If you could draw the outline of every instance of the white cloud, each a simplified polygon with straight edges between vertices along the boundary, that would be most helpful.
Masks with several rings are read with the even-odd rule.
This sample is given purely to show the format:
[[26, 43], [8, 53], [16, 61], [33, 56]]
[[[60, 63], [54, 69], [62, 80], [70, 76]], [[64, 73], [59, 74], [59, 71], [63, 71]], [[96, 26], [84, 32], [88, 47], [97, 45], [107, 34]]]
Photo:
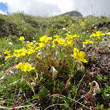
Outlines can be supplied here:
[[109, 3], [110, 5], [110, 0], [105, 0], [107, 1], [101, 0], [0, 0], [0, 2], [7, 3], [8, 8], [8, 12], [10, 13], [15, 12], [23, 12], [34, 15], [47, 16], [55, 15], [69, 11], [76, 10], [82, 13], [84, 16], [93, 14], [98, 15], [110, 15], [110, 11], [109, 13], [110, 8]]
[[21, 12], [25, 11], [23, 12], [34, 15], [39, 15], [46, 16], [51, 13], [52, 14], [53, 13], [57, 13], [59, 10], [58, 6], [54, 4], [48, 3], [48, 4], [44, 2], [40, 1], [36, 0], [38, 1], [34, 0], [21, 0], [17, 1], [19, 0], [14, 0], [14, 2], [12, 3], [9, 2], [8, 5], [9, 12], [15, 12], [20, 11], [18, 12], [23, 11]]
[[1, 10], [0, 9], [0, 14], [2, 14], [6, 15], [6, 13]]
[[7, 3], [8, 8], [8, 12], [10, 13], [15, 12], [23, 12], [34, 15], [39, 15], [43, 16], [54, 15], [62, 13], [68, 11], [72, 10], [73, 5], [72, 0], [0, 0], [0, 2]]
[[110, 8], [110, 0], [74, 0], [76, 6], [79, 12], [80, 11], [84, 16], [91, 15], [104, 15], [109, 16], [110, 14], [110, 10], [109, 12]]

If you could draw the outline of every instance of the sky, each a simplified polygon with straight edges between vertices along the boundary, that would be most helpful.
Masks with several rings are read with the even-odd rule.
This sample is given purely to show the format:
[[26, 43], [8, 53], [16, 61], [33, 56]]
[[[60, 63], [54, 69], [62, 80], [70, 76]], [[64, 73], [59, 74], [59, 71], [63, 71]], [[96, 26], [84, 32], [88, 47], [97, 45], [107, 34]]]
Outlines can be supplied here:
[[99, 15], [110, 16], [110, 5], [109, 7], [110, 3], [110, 0], [0, 0], [0, 13], [5, 14], [20, 12], [25, 12], [23, 13], [30, 14], [36, 16], [52, 16], [59, 15], [59, 14], [74, 10], [79, 11], [83, 16], [94, 15], [98, 16]]

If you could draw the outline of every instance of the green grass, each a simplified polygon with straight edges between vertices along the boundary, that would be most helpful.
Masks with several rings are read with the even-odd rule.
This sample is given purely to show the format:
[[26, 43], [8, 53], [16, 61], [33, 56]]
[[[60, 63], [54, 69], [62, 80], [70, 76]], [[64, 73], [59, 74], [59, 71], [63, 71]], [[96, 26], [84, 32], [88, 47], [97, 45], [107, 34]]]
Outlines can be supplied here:
[[[11, 15], [6, 16], [4, 15], [0, 15], [1, 19], [3, 20], [7, 23], [14, 26], [15, 24], [16, 29], [15, 31], [16, 35], [14, 35], [16, 40], [16, 37], [19, 37], [23, 35], [26, 39], [30, 41], [35, 40], [39, 41], [38, 40], [41, 36], [46, 35], [52, 37], [52, 36], [57, 34], [63, 37], [65, 37], [65, 33], [71, 32], [72, 36], [74, 34], [82, 35], [80, 36], [83, 40], [87, 38], [93, 31], [93, 26], [101, 22], [102, 23], [110, 19], [110, 18], [105, 17], [101, 19], [97, 17], [92, 17], [80, 18], [76, 18], [67, 16], [67, 17], [64, 16], [60, 17], [60, 16], [45, 18], [32, 16], [30, 15], [26, 15], [22, 13], [16, 13]], [[10, 41], [11, 41], [11, 39], [6, 42], [4, 37], [5, 36], [1, 36], [2, 37], [1, 43], [2, 41], [4, 42], [0, 44], [2, 45], [6, 45], [4, 46], [6, 49], [8, 43], [7, 42]], [[84, 27], [82, 28], [80, 25], [81, 22], [85, 21], [86, 20]], [[100, 31], [104, 32], [109, 32], [110, 30], [108, 27], [106, 30], [104, 29]], [[7, 36], [7, 33], [5, 37], [9, 38], [10, 34], [9, 32]], [[63, 30], [63, 28], [66, 28], [66, 30]], [[13, 38], [12, 39], [15, 43], [14, 38]], [[10, 31], [14, 29], [12, 28], [11, 28]], [[2, 48], [1, 46], [1, 50], [5, 48]], [[12, 38], [13, 36], [13, 34], [12, 33]], [[88, 33], [85, 32], [88, 31]], [[73, 27], [72, 25], [73, 23]], [[99, 28], [98, 30], [100, 30]]]
[[[88, 101], [80, 102], [79, 100], [81, 97], [80, 91], [81, 89], [81, 84], [85, 81], [87, 86], [95, 80], [101, 85], [101, 94], [102, 100], [107, 102], [110, 98], [109, 94], [110, 90], [109, 82], [110, 80], [110, 75], [99, 76], [100, 74], [93, 79], [92, 77], [88, 78], [89, 71], [86, 67], [84, 62], [79, 59], [71, 57], [71, 54], [75, 53], [72, 49], [76, 48], [80, 51], [82, 49], [86, 56], [84, 58], [89, 62], [87, 50], [91, 47], [93, 48], [92, 51], [97, 52], [93, 49], [97, 46], [98, 48], [100, 42], [104, 39], [104, 36], [101, 36], [101, 39], [90, 38], [90, 35], [95, 32], [100, 31], [106, 34], [110, 31], [110, 29], [108, 25], [99, 26], [100, 24], [106, 22], [110, 20], [110, 18], [106, 17], [101, 17], [103, 18], [98, 17], [90, 16], [92, 17], [79, 18], [67, 16], [58, 16], [45, 18], [32, 16], [30, 15], [26, 15], [22, 13], [16, 13], [10, 15], [4, 16], [6, 15], [0, 15], [0, 19], [4, 22], [3, 23], [0, 28], [5, 29], [8, 25], [9, 33], [5, 33], [5, 36], [1, 36], [0, 41], [0, 55], [2, 55], [0, 58], [0, 71], [1, 69], [0, 76], [0, 107], [7, 109], [6, 107], [11, 108], [16, 107], [19, 109], [20, 105], [24, 107], [21, 109], [28, 109], [27, 105], [35, 104], [36, 107], [44, 109], [49, 106], [53, 104], [57, 104], [61, 106], [55, 106], [59, 109], [65, 110], [67, 108], [70, 110], [78, 106], [77, 103], [77, 99], [80, 106], [88, 109]], [[45, 35], [48, 37], [52, 37], [52, 41], [50, 41], [44, 47], [37, 50], [31, 54], [26, 54], [25, 56], [17, 57], [14, 56], [6, 60], [5, 61], [6, 54], [4, 54], [5, 50], [9, 50], [11, 55], [14, 53], [15, 49], [19, 49], [24, 48], [28, 49], [26, 46], [28, 41], [35, 43], [35, 41], [40, 44], [39, 39]], [[52, 48], [52, 42], [56, 38], [53, 36], [58, 35], [66, 41], [66, 36], [67, 32], [69, 35], [73, 35], [77, 34], [79, 37], [74, 39], [74, 45], [70, 45], [64, 46], [59, 44]], [[20, 63], [18, 62], [23, 62], [23, 63], [27, 62], [36, 68], [34, 70], [26, 72], [22, 71], [14, 71], [14, 75], [11, 75], [8, 70], [2, 74], [2, 70], [12, 68]], [[103, 109], [109, 108], [107, 104], [99, 102], [95, 102], [95, 106], [99, 109], [99, 108]], [[85, 49], [82, 43], [87, 39], [93, 40], [94, 44], [89, 44]], [[25, 44], [18, 39], [20, 36], [24, 36], [25, 40]], [[90, 89], [89, 87], [84, 87], [84, 93], [88, 93]], [[103, 80], [107, 83], [107, 87], [102, 87]], [[32, 44], [32, 45], [28, 48], [32, 50], [33, 45], [35, 50], [36, 45]], [[95, 55], [90, 58], [93, 63], [95, 60]], [[110, 36], [104, 35], [106, 36], [106, 40], [110, 41]], [[90, 98], [92, 94], [88, 94], [86, 99]], [[86, 81], [85, 77], [87, 77], [89, 81]], [[39, 54], [40, 58], [36, 57]], [[92, 105], [90, 106], [94, 106], [93, 102]], [[54, 67], [54, 70], [51, 68]], [[10, 41], [12, 44], [11, 46]], [[33, 108], [35, 107], [30, 107]], [[54, 109], [54, 105], [53, 108]]]

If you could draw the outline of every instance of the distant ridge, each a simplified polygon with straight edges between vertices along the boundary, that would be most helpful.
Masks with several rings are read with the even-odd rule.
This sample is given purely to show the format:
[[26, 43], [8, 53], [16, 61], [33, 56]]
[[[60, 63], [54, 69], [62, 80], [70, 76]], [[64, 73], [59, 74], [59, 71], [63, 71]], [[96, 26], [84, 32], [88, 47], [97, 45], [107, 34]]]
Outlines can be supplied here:
[[72, 16], [79, 17], [83, 17], [83, 16], [80, 12], [76, 11], [71, 11], [58, 15], [61, 16]]

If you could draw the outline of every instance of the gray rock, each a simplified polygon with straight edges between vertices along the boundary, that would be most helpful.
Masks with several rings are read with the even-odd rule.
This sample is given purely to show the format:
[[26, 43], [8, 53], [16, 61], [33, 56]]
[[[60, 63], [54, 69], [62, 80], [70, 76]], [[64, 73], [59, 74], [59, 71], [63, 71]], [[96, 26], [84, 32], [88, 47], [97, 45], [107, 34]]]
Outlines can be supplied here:
[[83, 16], [80, 12], [76, 11], [71, 11], [67, 12], [59, 15], [62, 16], [72, 16], [79, 17], [83, 17]]

